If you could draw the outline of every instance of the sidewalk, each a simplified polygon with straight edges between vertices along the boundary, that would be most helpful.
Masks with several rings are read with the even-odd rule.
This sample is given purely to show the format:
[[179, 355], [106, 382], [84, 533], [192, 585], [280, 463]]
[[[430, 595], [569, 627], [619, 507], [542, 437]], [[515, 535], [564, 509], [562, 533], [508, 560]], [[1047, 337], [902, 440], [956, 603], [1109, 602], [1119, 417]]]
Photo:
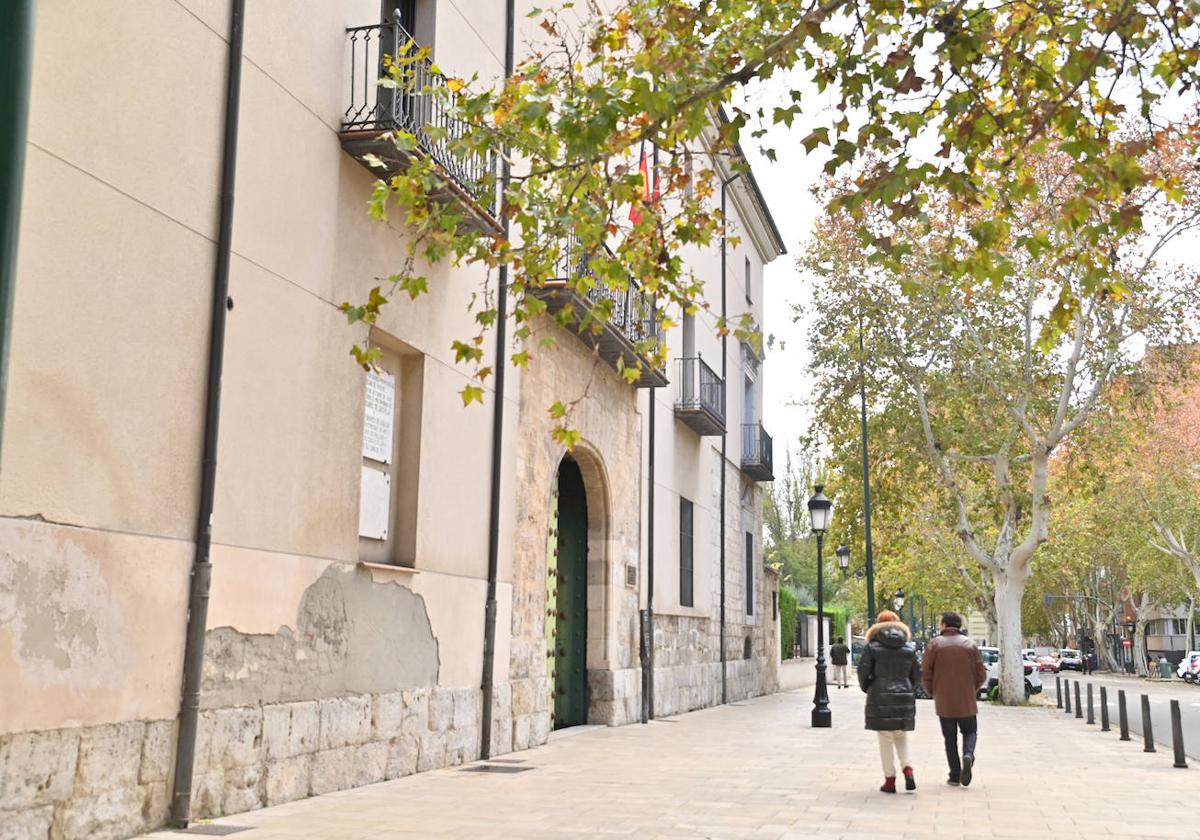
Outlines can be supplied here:
[[[602, 836], [696, 838], [831, 838], [882, 840], [889, 838], [1025, 838], [1049, 833], [1057, 837], [1192, 838], [1197, 830], [1189, 821], [1200, 769], [1172, 769], [1169, 754], [1144, 754], [1138, 743], [1119, 743], [1114, 734], [1079, 725], [1052, 709], [982, 706], [976, 782], [969, 788], [946, 787], [943, 750], [931, 702], [921, 701], [913, 756], [920, 788], [915, 794], [881, 795], [875, 736], [862, 729], [862, 694], [854, 689], [831, 692], [834, 729], [814, 730], [808, 726], [811, 701], [806, 692], [793, 691], [641, 725], [588, 731], [492, 762], [499, 772], [471, 772], [463, 767], [443, 770], [216, 820], [217, 825], [250, 828], [231, 835], [239, 840], [448, 837], [573, 838]], [[181, 840], [188, 835], [160, 831], [155, 840]]]

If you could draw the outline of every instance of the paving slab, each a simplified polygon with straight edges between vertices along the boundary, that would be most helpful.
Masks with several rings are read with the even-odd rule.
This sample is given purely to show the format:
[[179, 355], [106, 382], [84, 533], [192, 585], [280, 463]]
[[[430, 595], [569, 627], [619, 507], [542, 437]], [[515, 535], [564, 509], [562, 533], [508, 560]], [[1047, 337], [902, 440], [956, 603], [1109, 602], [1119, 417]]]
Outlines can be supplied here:
[[[1173, 769], [1170, 752], [1144, 754], [1138, 741], [1126, 743], [1044, 706], [1013, 708], [982, 705], [976, 779], [970, 788], [948, 787], [940, 732], [931, 702], [920, 701], [917, 731], [910, 736], [919, 790], [888, 795], [877, 790], [881, 781], [875, 735], [862, 729], [863, 697], [857, 690], [832, 693], [834, 726], [823, 731], [809, 727], [812, 688], [806, 688], [674, 717], [672, 721], [592, 730], [507, 757], [531, 771], [514, 774], [472, 773], [453, 767], [220, 819], [214, 823], [249, 827], [233, 836], [240, 840], [445, 837], [500, 838], [664, 837], [721, 838], [853, 838], [919, 840], [927, 838], [1100, 837], [1195, 837], [1195, 828], [1181, 823], [1195, 802], [1199, 769]], [[178, 840], [191, 836], [163, 830], [146, 838]]]

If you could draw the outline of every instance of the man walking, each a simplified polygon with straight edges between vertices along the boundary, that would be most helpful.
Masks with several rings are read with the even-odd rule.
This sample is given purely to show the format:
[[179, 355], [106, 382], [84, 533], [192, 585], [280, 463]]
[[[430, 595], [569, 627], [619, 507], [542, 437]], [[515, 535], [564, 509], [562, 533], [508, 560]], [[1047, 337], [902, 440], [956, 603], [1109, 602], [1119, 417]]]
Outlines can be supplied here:
[[[929, 642], [924, 655], [922, 681], [926, 692], [933, 697], [943, 733], [949, 770], [948, 784], [966, 786], [971, 784], [977, 737], [977, 693], [988, 677], [977, 645], [962, 633], [963, 619], [957, 612], [944, 612], [941, 618], [941, 634]], [[958, 742], [958, 732], [962, 732], [962, 756], [960, 761]]]
[[829, 648], [830, 659], [833, 669], [833, 682], [840, 688], [848, 688], [848, 669], [850, 650], [844, 643], [844, 637], [838, 637], [834, 645]]

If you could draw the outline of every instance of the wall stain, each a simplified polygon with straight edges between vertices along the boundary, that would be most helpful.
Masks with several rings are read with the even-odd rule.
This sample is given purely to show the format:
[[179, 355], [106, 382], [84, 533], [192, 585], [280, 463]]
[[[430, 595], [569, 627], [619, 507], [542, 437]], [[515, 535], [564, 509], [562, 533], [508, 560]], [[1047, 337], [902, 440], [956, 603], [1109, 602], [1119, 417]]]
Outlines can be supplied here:
[[410, 589], [394, 582], [376, 583], [367, 569], [332, 563], [305, 591], [298, 606], [295, 630], [284, 625], [274, 634], [247, 634], [226, 626], [207, 631], [201, 702], [205, 709], [256, 703], [290, 702], [347, 693], [366, 693], [436, 685], [439, 668], [438, 642], [433, 634], [424, 600]]

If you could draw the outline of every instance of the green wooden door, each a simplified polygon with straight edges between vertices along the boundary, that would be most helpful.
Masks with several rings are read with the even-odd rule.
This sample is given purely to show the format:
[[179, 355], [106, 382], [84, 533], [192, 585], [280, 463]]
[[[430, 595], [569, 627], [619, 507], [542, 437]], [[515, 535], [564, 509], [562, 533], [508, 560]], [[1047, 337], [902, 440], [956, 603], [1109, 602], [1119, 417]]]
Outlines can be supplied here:
[[587, 608], [586, 598], [587, 536], [587, 518], [586, 495], [578, 465], [568, 458], [560, 465], [557, 491], [558, 509], [556, 563], [549, 582], [553, 629], [552, 667], [553, 713], [552, 724], [555, 729], [587, 723], [587, 674], [586, 670]]

